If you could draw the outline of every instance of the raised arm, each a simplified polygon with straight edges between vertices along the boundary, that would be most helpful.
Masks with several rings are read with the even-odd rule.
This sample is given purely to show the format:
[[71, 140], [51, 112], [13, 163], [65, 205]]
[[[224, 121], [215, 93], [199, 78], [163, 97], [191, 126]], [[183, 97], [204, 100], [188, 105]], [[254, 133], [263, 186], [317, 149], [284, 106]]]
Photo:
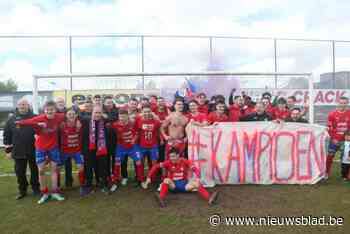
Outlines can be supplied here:
[[21, 126], [27, 126], [38, 127], [38, 124], [41, 122], [45, 121], [44, 116], [42, 115], [41, 115], [31, 118], [23, 120], [18, 121], [15, 123]]
[[233, 105], [234, 104], [234, 100], [233, 96], [236, 90], [234, 89], [232, 89], [230, 93], [229, 100], [229, 105]]

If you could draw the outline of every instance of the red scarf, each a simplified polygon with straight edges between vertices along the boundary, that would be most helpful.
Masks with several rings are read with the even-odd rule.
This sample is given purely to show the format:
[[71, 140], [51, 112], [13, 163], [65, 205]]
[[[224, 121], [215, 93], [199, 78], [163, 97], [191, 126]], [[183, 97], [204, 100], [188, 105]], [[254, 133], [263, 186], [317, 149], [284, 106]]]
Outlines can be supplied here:
[[102, 120], [97, 121], [98, 133], [97, 144], [97, 148], [96, 145], [96, 122], [95, 120], [91, 120], [90, 122], [89, 135], [89, 150], [92, 150], [90, 151], [96, 150], [96, 156], [103, 156], [107, 155], [107, 152], [105, 134], [104, 121]]

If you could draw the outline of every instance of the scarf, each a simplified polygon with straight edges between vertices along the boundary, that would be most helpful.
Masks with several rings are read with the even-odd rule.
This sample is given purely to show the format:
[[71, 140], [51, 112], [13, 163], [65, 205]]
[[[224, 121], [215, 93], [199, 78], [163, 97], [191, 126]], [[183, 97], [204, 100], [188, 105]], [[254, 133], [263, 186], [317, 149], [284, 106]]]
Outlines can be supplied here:
[[98, 131], [97, 142], [97, 147], [96, 144], [96, 121], [92, 119], [91, 119], [90, 123], [89, 134], [89, 150], [94, 151], [92, 150], [96, 150], [96, 156], [103, 156], [107, 155], [106, 141], [105, 136], [105, 131], [103, 119], [97, 122]]

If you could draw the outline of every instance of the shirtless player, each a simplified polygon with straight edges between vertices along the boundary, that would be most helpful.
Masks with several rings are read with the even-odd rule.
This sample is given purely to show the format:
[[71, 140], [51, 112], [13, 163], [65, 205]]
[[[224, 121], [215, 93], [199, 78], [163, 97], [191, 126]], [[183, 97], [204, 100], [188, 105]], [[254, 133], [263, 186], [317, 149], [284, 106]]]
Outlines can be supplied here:
[[184, 152], [186, 147], [186, 143], [187, 139], [185, 135], [185, 127], [189, 121], [187, 117], [183, 114], [184, 104], [183, 100], [177, 99], [174, 104], [175, 111], [170, 114], [163, 122], [161, 128], [161, 133], [163, 137], [167, 142], [166, 147], [166, 159], [169, 159], [169, 152], [171, 147], [176, 148], [179, 152], [180, 156], [184, 157]]

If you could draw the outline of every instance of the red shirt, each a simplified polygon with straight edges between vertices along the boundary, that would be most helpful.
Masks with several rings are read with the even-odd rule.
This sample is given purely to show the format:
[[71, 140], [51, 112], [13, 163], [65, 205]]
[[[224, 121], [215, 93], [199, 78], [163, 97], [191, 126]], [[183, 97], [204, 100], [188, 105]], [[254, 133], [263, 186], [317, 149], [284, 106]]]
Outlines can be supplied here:
[[344, 140], [344, 132], [348, 130], [350, 126], [350, 110], [343, 112], [338, 111], [340, 110], [336, 110], [329, 113], [328, 118], [328, 122], [329, 134], [331, 138], [335, 140], [342, 141]]
[[200, 113], [207, 114], [209, 113], [209, 108], [208, 104], [203, 104], [198, 106], [198, 110]]
[[81, 150], [81, 127], [79, 130], [75, 125], [73, 126], [68, 126], [68, 124], [66, 122], [63, 127], [61, 129], [61, 151], [64, 153], [72, 154], [73, 153], [79, 153]]
[[139, 139], [139, 143], [142, 148], [152, 148], [158, 145], [159, 143], [159, 138], [160, 134], [159, 130], [161, 125], [160, 121], [155, 119], [146, 120], [142, 118], [141, 118], [137, 121], [136, 125], [139, 133], [140, 138]]
[[206, 121], [208, 121], [208, 117], [207, 114], [199, 113], [196, 115], [191, 114], [193, 113], [189, 113], [185, 116], [190, 120], [188, 121], [192, 120], [196, 122], [202, 123]]
[[129, 112], [129, 119], [131, 123], [136, 123], [139, 118], [140, 118], [140, 114], [137, 112], [131, 112], [133, 113]]
[[282, 110], [278, 109], [280, 108], [274, 107], [276, 108], [273, 108], [271, 112], [270, 112], [272, 116], [273, 119], [279, 119], [283, 120], [289, 117], [290, 117], [290, 111], [288, 109]]
[[154, 113], [158, 116], [161, 121], [164, 121], [168, 115], [168, 110], [166, 107], [165, 110], [163, 112], [159, 112], [158, 108]]
[[218, 115], [217, 112], [211, 112], [208, 116], [208, 121], [211, 125], [212, 124], [215, 122], [227, 122], [229, 121], [229, 117], [226, 114]]
[[137, 135], [136, 125], [129, 121], [127, 124], [124, 124], [119, 121], [117, 121], [112, 124], [112, 128], [116, 131], [117, 137], [117, 145], [121, 145], [123, 148], [128, 149], [132, 148], [134, 144], [134, 140]]
[[152, 112], [156, 112], [158, 108], [158, 107], [157, 103], [152, 103], [150, 104], [151, 110]]
[[[45, 151], [51, 150], [58, 146], [58, 131], [60, 123], [63, 122], [64, 118], [64, 114], [60, 113], [56, 113], [53, 119], [48, 119], [46, 115], [44, 114], [29, 119], [23, 120], [18, 122], [19, 125], [29, 125], [33, 127], [35, 131], [36, 135], [35, 145], [36, 149], [40, 150]], [[37, 124], [42, 123], [46, 125], [45, 127], [41, 127]]]
[[244, 108], [244, 115], [248, 115], [255, 112], [255, 107], [251, 106], [244, 106], [243, 110]]
[[186, 159], [181, 158], [177, 161], [179, 162], [174, 163], [170, 160], [167, 160], [161, 163], [155, 164], [149, 172], [148, 177], [151, 177], [150, 178], [156, 174], [160, 167], [166, 169], [167, 176], [166, 177], [172, 180], [188, 180], [189, 178], [189, 169], [191, 169], [199, 178], [199, 171], [193, 164], [190, 160], [186, 160]]
[[229, 109], [229, 117], [230, 121], [235, 122], [239, 121], [239, 120], [242, 115], [242, 111], [241, 107], [240, 107], [236, 105], [231, 105]]
[[273, 112], [275, 108], [270, 102], [267, 106], [265, 111], [272, 116], [273, 114]]

